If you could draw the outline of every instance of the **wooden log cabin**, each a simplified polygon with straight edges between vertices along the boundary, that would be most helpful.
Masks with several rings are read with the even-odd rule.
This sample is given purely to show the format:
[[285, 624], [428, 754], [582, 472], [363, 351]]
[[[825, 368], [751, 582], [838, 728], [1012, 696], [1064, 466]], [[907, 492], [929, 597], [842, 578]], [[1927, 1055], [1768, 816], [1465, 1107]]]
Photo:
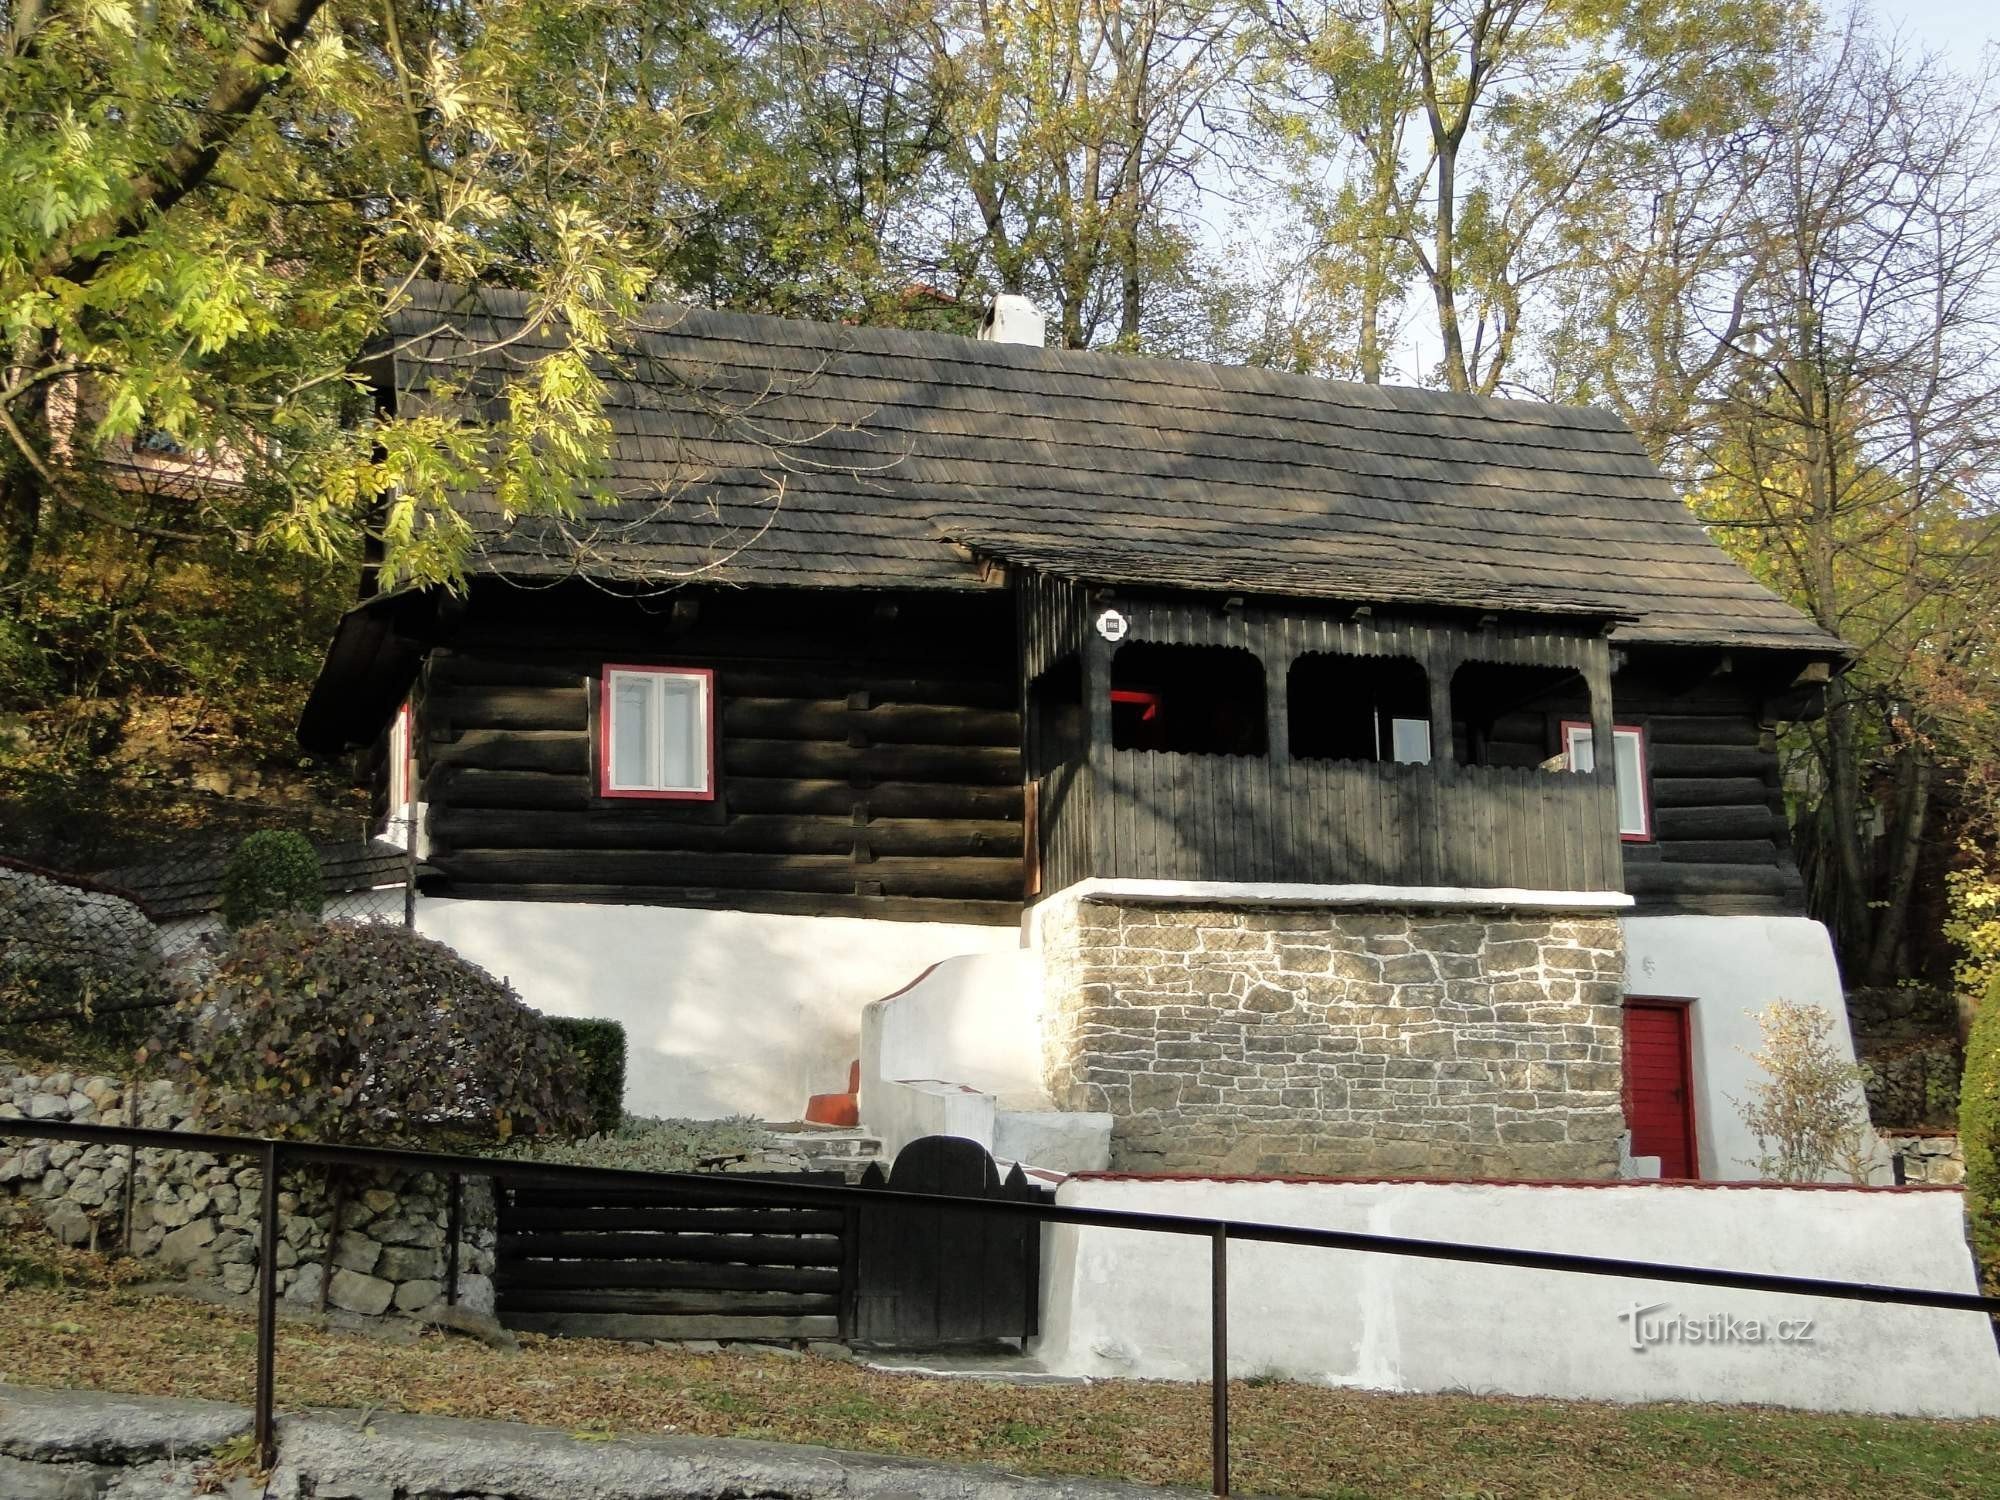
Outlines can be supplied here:
[[[633, 1106], [658, 1114], [789, 1113], [846, 1077], [863, 1007], [957, 956], [1041, 948], [1043, 974], [1068, 973], [1046, 914], [1084, 902], [1097, 917], [1172, 909], [1197, 932], [1285, 917], [1442, 923], [1611, 925], [1618, 940], [1610, 1038], [1586, 1044], [1618, 1063], [1623, 998], [1679, 1007], [1674, 1056], [1647, 1040], [1646, 1074], [1679, 1091], [1686, 1138], [1625, 1140], [1626, 1156], [1726, 1174], [1734, 1143], [1715, 1102], [1741, 1085], [1742, 1012], [1773, 967], [1836, 1007], [1839, 984], [1788, 847], [1774, 733], [1845, 660], [1844, 648], [1723, 555], [1618, 420], [1602, 412], [1008, 343], [661, 307], [630, 329], [609, 382], [617, 502], [568, 521], [505, 517], [485, 494], [462, 498], [479, 544], [466, 591], [378, 593], [344, 618], [299, 729], [305, 748], [366, 764], [390, 819], [413, 822], [425, 873], [418, 920], [552, 1010], [616, 1015], [631, 1033]], [[393, 411], [482, 397], [504, 362], [557, 346], [561, 330], [529, 326], [517, 295], [420, 285], [365, 369]], [[1089, 1058], [1069, 1100], [1051, 1063], [1051, 1106], [1138, 1116]], [[1059, 979], [1042, 1010], [1057, 1029]]]

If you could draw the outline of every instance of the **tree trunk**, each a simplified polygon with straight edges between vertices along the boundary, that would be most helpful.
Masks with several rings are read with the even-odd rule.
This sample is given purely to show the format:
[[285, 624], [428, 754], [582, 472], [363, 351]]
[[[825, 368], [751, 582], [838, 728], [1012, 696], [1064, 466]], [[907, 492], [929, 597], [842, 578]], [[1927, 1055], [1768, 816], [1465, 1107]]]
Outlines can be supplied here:
[[[32, 569], [44, 517], [45, 499], [42, 479], [24, 454], [0, 439], [0, 617], [19, 616], [25, 584]], [[48, 455], [48, 382], [42, 380], [23, 391], [11, 417], [29, 445]], [[45, 333], [27, 358], [46, 360], [54, 355], [53, 337]]]
[[1862, 976], [1868, 986], [1887, 986], [1900, 977], [1898, 970], [1923, 844], [1935, 774], [1935, 764], [1922, 744], [1914, 742], [1903, 747], [1899, 760], [1894, 818], [1889, 834], [1891, 852], [1882, 901], [1875, 907], [1876, 921]]
[[1437, 170], [1435, 242], [1432, 288], [1443, 348], [1442, 363], [1447, 386], [1454, 392], [1467, 393], [1470, 387], [1456, 307], [1455, 226], [1455, 146], [1440, 141]]
[[1868, 929], [1868, 885], [1866, 861], [1862, 844], [1859, 752], [1856, 745], [1852, 706], [1841, 680], [1837, 679], [1827, 712], [1829, 816], [1827, 834], [1831, 842], [1837, 890], [1836, 909], [1839, 914], [1836, 936], [1844, 971], [1850, 975], [1864, 972]]

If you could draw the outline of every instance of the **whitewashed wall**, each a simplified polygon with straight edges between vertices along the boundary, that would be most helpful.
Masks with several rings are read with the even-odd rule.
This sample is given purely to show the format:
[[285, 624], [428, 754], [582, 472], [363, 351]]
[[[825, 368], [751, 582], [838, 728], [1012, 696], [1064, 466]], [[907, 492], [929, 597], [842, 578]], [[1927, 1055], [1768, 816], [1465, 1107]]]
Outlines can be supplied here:
[[1842, 986], [1829, 934], [1821, 923], [1805, 918], [1742, 916], [1621, 917], [1626, 947], [1626, 995], [1690, 1000], [1690, 1037], [1698, 1155], [1704, 1180], [1744, 1180], [1757, 1178], [1758, 1143], [1743, 1124], [1738, 1104], [1765, 1075], [1750, 1059], [1764, 1046], [1757, 1014], [1777, 999], [1816, 1005], [1832, 1016], [1835, 1036], [1851, 1060], [1853, 1051]]
[[1043, 1077], [1041, 954], [1026, 948], [1008, 952], [975, 954], [944, 960], [903, 990], [866, 1006], [862, 1022], [860, 1114], [864, 1127], [879, 1137], [891, 1158], [911, 1141], [930, 1135], [952, 1135], [972, 1140], [1001, 1159], [1060, 1171], [1102, 1168], [1109, 1163], [1110, 1116], [1098, 1113], [1057, 1111], [1049, 1099]]
[[[1239, 1242], [1229, 1248], [1231, 1371], [1382, 1390], [1482, 1392], [1627, 1401], [1757, 1402], [1805, 1408], [1964, 1417], [2000, 1415], [2000, 1356], [1984, 1316]], [[1976, 1285], [1956, 1191], [1622, 1184], [1586, 1186], [1081, 1177], [1061, 1185], [1059, 1204], [1218, 1217], [1973, 1292]], [[1045, 1232], [1043, 1334], [1033, 1351], [1053, 1371], [1080, 1375], [1203, 1380], [1208, 1374], [1210, 1246], [1201, 1238], [1053, 1226]], [[1767, 1342], [1633, 1344], [1633, 1306], [1653, 1330], [1669, 1318], [1761, 1320]], [[1808, 1342], [1779, 1342], [1777, 1320], [1813, 1320]]]
[[697, 1118], [748, 1114], [775, 1120], [798, 1119], [810, 1094], [845, 1090], [850, 1063], [859, 1057], [861, 1010], [948, 956], [1018, 949], [1019, 932], [1006, 927], [571, 903], [419, 898], [416, 926], [513, 984], [526, 1002], [554, 1015], [609, 1017], [624, 1024], [628, 1040], [627, 1109], [636, 1113]]

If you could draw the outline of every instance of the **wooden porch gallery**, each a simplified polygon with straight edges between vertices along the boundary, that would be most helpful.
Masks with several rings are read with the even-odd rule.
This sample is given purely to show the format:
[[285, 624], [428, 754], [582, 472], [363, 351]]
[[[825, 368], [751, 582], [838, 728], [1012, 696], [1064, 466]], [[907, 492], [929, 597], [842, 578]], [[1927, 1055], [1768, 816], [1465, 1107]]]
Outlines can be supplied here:
[[[1549, 766], [1538, 717], [1526, 744], [1509, 757], [1503, 737], [1508, 721], [1559, 703], [1611, 743], [1610, 650], [1600, 622], [1464, 623], [1230, 601], [1221, 610], [1033, 577], [1021, 584], [1024, 672], [1028, 680], [1027, 767], [1035, 802], [1040, 864], [1029, 876], [1030, 892], [1059, 890], [1085, 877], [1598, 891], [1621, 890], [1620, 838], [1609, 756], [1587, 774]], [[1118, 656], [1129, 645], [1241, 653], [1256, 672], [1264, 719], [1232, 753], [1156, 750], [1121, 743], [1114, 720]], [[1314, 744], [1315, 717], [1395, 720], [1365, 688], [1330, 704], [1312, 669], [1387, 662], [1408, 667], [1417, 691], [1399, 717], [1422, 724], [1422, 758], [1396, 759], [1391, 745]], [[1452, 696], [1459, 672], [1493, 666], [1507, 699], [1470, 710]], [[1175, 711], [1162, 697], [1147, 701], [1157, 714]], [[1454, 746], [1477, 757], [1460, 764]]]

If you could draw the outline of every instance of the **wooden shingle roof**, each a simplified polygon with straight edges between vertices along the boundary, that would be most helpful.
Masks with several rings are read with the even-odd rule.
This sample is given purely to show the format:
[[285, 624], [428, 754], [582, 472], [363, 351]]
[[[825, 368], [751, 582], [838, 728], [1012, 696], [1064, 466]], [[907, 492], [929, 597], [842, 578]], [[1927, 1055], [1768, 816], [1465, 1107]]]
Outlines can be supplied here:
[[[1339, 382], [1263, 370], [991, 343], [938, 334], [853, 327], [666, 306], [651, 308], [626, 334], [610, 384], [615, 504], [572, 521], [503, 518], [489, 496], [468, 496], [484, 570], [531, 580], [564, 576], [824, 587], [984, 587], [976, 557], [1118, 584], [1610, 617], [1622, 641], [1843, 650], [1839, 643], [1750, 577], [1709, 538], [1622, 423], [1606, 411]], [[499, 373], [563, 342], [559, 326], [527, 327], [520, 294], [422, 284], [394, 319], [380, 367], [403, 411], [422, 407], [449, 385], [460, 402], [492, 398]]]

